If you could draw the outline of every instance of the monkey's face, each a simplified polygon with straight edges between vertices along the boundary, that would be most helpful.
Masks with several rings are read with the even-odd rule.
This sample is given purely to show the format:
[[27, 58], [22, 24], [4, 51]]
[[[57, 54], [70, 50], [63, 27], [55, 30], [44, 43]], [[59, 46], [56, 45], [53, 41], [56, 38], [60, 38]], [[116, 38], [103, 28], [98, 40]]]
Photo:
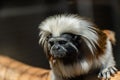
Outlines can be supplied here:
[[64, 34], [63, 34], [57, 37], [50, 37], [48, 40], [48, 51], [51, 51], [49, 53], [52, 57], [57, 58], [62, 58], [74, 56], [77, 54], [78, 54], [77, 44], [77, 40], [78, 36], [72, 34], [66, 33]]

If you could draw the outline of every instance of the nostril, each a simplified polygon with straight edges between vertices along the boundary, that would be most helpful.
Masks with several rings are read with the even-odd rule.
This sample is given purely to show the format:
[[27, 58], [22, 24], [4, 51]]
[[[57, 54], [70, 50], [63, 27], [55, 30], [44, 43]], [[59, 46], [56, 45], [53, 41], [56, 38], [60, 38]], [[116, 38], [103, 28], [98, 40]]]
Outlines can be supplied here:
[[61, 48], [57, 45], [54, 46], [56, 50], [59, 50]]

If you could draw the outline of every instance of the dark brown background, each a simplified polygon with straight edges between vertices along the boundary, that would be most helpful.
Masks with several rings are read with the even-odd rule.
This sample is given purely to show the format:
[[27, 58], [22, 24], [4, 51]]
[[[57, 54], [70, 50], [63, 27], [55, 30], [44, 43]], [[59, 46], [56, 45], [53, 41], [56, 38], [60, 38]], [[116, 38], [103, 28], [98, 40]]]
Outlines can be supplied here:
[[42, 49], [39, 45], [38, 42], [39, 38], [38, 33], [39, 33], [38, 26], [42, 20], [43, 20], [47, 17], [55, 14], [68, 13], [76, 13], [81, 15], [82, 16], [90, 18], [102, 29], [108, 29], [112, 30], [116, 32], [116, 36], [117, 40], [116, 46], [114, 46], [114, 53], [115, 59], [117, 63], [117, 66], [120, 67], [120, 42], [120, 33], [119, 35], [120, 29], [120, 1], [118, 0], [0, 0], [0, 53], [11, 57], [17, 60], [21, 61], [30, 65], [36, 66], [38, 67], [49, 68], [48, 62]]

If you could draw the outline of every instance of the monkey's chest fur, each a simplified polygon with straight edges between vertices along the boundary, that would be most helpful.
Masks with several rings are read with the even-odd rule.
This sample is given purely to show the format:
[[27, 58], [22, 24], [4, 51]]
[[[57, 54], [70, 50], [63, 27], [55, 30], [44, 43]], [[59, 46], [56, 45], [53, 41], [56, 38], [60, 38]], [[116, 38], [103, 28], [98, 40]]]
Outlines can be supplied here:
[[[99, 65], [99, 63], [98, 65], [96, 61], [96, 63], [97, 66], [96, 66], [92, 64], [96, 64], [95, 63], [92, 62], [94, 61], [88, 61], [84, 59], [81, 59], [79, 62], [79, 58], [77, 62], [76, 58], [74, 61], [69, 60], [70, 58], [69, 59], [65, 60], [67, 59], [61, 60], [62, 61], [57, 60], [54, 62], [50, 61], [50, 65], [55, 77], [60, 78], [60, 80], [86, 80], [86, 77], [90, 75], [94, 76], [98, 74], [98, 70], [99, 70], [97, 67]], [[56, 78], [55, 80], [57, 80]]]

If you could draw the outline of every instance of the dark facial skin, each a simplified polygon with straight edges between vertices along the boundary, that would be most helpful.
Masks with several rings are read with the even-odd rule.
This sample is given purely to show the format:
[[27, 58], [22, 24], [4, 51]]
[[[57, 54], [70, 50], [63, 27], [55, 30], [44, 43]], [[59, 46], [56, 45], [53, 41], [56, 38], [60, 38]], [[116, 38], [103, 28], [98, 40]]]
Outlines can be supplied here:
[[70, 63], [76, 61], [77, 59], [78, 56], [79, 58], [78, 54], [79, 56], [78, 46], [80, 46], [78, 42], [78, 36], [73, 34], [67, 33], [62, 34], [61, 36], [57, 37], [52, 37], [48, 39], [50, 55], [57, 59], [59, 59], [63, 61], [63, 63], [68, 64], [70, 61]]

